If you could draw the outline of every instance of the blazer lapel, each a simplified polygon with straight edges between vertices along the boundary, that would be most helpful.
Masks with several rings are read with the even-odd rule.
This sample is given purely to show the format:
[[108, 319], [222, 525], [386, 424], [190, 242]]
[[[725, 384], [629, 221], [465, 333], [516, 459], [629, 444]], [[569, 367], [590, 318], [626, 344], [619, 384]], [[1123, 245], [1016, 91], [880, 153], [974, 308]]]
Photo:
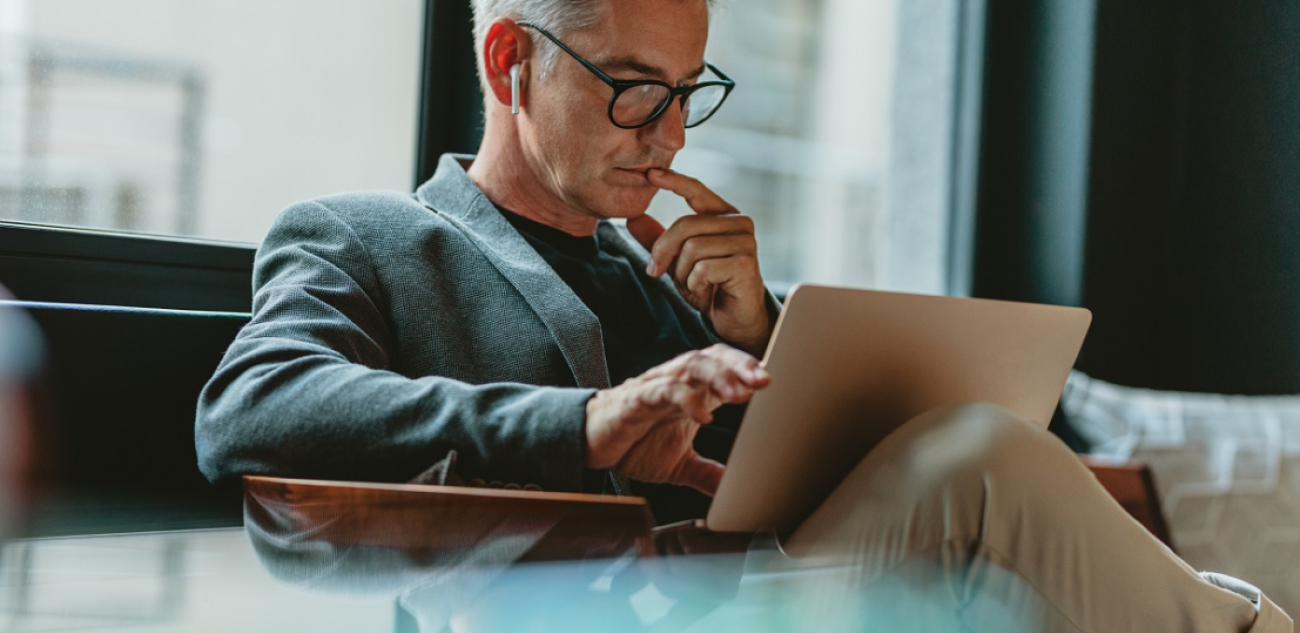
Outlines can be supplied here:
[[434, 176], [417, 190], [416, 195], [421, 202], [457, 225], [475, 244], [524, 299], [550, 331], [572, 371], [578, 386], [589, 388], [606, 388], [610, 386], [601, 330], [598, 319], [470, 180], [459, 160], [472, 160], [472, 156], [442, 155]]

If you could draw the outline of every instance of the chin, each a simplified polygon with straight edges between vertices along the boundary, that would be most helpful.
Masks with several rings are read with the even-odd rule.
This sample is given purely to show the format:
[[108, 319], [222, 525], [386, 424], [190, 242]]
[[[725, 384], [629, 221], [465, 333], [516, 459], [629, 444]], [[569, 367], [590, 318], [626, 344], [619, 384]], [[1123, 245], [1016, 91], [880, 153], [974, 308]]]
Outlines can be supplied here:
[[602, 205], [601, 216], [608, 218], [630, 218], [642, 215], [646, 212], [652, 199], [659, 189], [652, 187], [640, 187], [638, 188], [620, 188], [609, 197], [609, 204]]

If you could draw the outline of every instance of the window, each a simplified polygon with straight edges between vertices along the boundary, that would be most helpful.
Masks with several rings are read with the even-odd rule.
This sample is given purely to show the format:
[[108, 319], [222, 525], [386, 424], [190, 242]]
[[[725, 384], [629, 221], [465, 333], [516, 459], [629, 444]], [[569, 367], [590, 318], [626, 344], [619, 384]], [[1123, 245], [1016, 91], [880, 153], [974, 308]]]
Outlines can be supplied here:
[[[686, 148], [680, 151], [674, 168], [700, 179], [756, 221], [764, 277], [777, 282], [813, 282], [935, 293], [946, 293], [952, 189], [961, 0], [898, 1], [822, 0], [748, 0], [744, 3], [721, 3], [714, 16], [707, 56], [739, 84], [726, 105], [706, 124], [688, 131]], [[689, 211], [681, 201], [663, 193], [655, 198], [650, 212], [665, 220]]]
[[291, 202], [333, 191], [370, 188], [409, 190], [415, 155], [425, 2], [421, 0], [185, 0], [0, 0], [0, 219], [253, 242], [259, 241], [278, 211]]
[[[442, 151], [474, 151], [482, 117], [469, 30], [469, 3], [437, 0], [188, 0], [0, 0], [0, 222], [0, 280], [21, 298], [246, 311], [250, 244], [259, 241], [278, 211], [291, 202], [335, 191], [372, 188], [410, 191], [412, 170], [425, 179]], [[980, 0], [748, 0], [743, 4], [721, 2], [715, 12], [708, 56], [740, 84], [718, 115], [689, 133], [676, 168], [699, 178], [756, 220], [764, 276], [778, 291], [791, 282], [814, 282], [935, 293], [963, 290], [948, 268], [965, 260], [957, 204], [974, 197], [958, 190], [963, 116], [972, 129], [968, 95], [979, 93], [978, 48], [962, 38], [984, 6]], [[245, 242], [224, 252], [210, 244], [19, 230], [14, 221]], [[132, 268], [110, 285], [88, 282], [87, 267], [105, 259]], [[650, 211], [665, 221], [689, 209], [667, 194], [656, 197]], [[190, 273], [198, 266], [215, 270], [221, 286]]]

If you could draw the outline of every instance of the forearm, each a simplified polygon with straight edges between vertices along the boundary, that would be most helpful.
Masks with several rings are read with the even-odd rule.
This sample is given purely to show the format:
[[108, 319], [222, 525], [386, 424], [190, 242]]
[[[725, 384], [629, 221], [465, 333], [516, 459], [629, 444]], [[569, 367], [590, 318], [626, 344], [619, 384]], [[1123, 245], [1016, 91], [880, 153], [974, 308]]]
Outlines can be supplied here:
[[[558, 383], [560, 373], [480, 369], [513, 353], [528, 355], [550, 345], [550, 340], [528, 340], [525, 346], [478, 345], [494, 338], [453, 318], [417, 318], [390, 304], [395, 280], [382, 278], [365, 242], [354, 229], [355, 219], [341, 217], [328, 205], [310, 202], [289, 207], [277, 220], [258, 253], [255, 265], [253, 320], [241, 332], [199, 399], [195, 441], [201, 469], [212, 480], [255, 474], [381, 481], [407, 481], [456, 450], [458, 473], [464, 477], [537, 484], [551, 490], [578, 490], [582, 484], [584, 405], [594, 391], [533, 386]], [[421, 310], [454, 312], [458, 307], [425, 280]], [[402, 322], [419, 334], [402, 338]], [[440, 342], [421, 347], [421, 337]]]
[[548, 490], [580, 490], [584, 451], [584, 408], [593, 391], [503, 383], [473, 385], [443, 377], [409, 378], [304, 350], [259, 348], [256, 343], [243, 342], [244, 349], [235, 348], [201, 395], [198, 407], [196, 445], [201, 470], [212, 480], [251, 474], [380, 481], [406, 481], [454, 450], [458, 451], [461, 476], [536, 484]]

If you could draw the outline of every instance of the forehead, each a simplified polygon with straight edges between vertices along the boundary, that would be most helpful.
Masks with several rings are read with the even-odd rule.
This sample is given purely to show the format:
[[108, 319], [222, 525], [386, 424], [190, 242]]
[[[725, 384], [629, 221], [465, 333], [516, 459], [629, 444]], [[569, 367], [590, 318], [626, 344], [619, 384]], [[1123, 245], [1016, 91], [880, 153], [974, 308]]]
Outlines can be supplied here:
[[602, 61], [631, 59], [662, 69], [670, 76], [664, 79], [682, 78], [690, 75], [702, 65], [708, 34], [709, 15], [706, 0], [609, 0], [601, 19], [591, 28], [574, 35], [573, 39], [581, 43], [582, 51], [598, 66]]

